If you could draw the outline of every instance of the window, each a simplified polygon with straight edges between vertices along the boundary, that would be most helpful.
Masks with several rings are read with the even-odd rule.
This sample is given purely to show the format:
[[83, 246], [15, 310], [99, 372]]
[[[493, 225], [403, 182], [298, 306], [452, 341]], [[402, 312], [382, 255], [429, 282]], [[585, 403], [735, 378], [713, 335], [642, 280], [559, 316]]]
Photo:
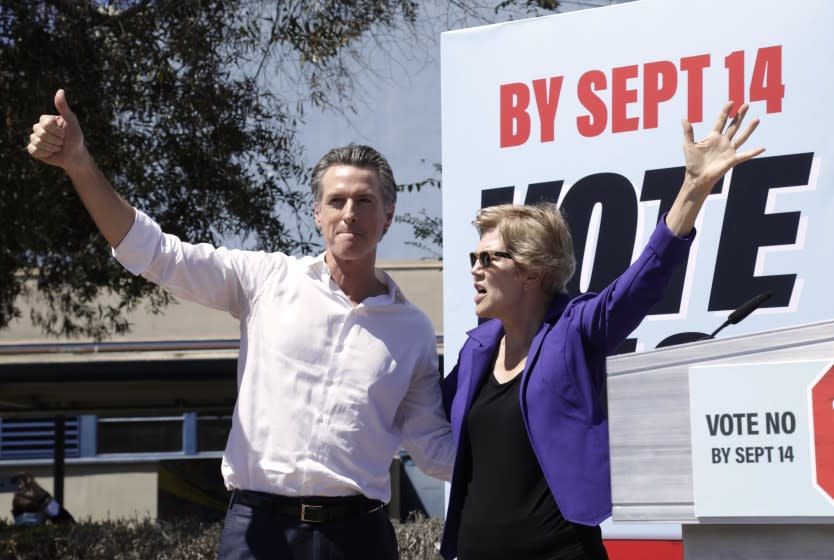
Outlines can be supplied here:
[[132, 453], [183, 452], [183, 416], [173, 417], [142, 417], [98, 418], [97, 427], [97, 454]]
[[[181, 453], [185, 455], [223, 452], [231, 426], [231, 415], [204, 415], [193, 412], [187, 412], [181, 415], [167, 416], [99, 417], [92, 415], [64, 418], [65, 458], [92, 458], [102, 455], [127, 454], [160, 454]], [[0, 418], [0, 462], [5, 461], [52, 458], [54, 454], [55, 436], [55, 418]]]
[[231, 416], [205, 416], [201, 415], [198, 419], [197, 432], [197, 449], [202, 452], [207, 451], [224, 451], [231, 426]]
[[[55, 418], [2, 418], [0, 422], [0, 460], [15, 459], [27, 459], [50, 458], [54, 456], [55, 436]], [[79, 457], [79, 423], [77, 417], [64, 418], [64, 433], [65, 457]]]

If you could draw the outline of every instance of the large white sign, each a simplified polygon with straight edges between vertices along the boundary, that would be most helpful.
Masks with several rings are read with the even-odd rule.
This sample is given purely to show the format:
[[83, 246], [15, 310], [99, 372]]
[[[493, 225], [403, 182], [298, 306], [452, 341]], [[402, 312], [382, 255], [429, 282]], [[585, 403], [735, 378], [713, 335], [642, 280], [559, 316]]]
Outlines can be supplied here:
[[[805, 518], [823, 518], [834, 521], [834, 488], [830, 484], [834, 471], [830, 458], [834, 445], [831, 438], [834, 428], [830, 426], [832, 401], [830, 391], [814, 405], [812, 395], [826, 384], [828, 375], [834, 378], [831, 361], [802, 362], [692, 367], [689, 373], [695, 514], [701, 518], [735, 518], [804, 522]], [[814, 416], [828, 426], [824, 429], [814, 429]]]
[[556, 201], [566, 211], [581, 266], [569, 288], [574, 293], [600, 289], [626, 267], [642, 249], [660, 215], [669, 208], [682, 179], [681, 118], [693, 122], [696, 139], [708, 133], [724, 101], [750, 102], [750, 119], [758, 117], [762, 122], [749, 145], [766, 147], [767, 152], [729, 173], [707, 201], [697, 225], [699, 232], [688, 261], [669, 287], [663, 301], [632, 335], [626, 349], [645, 350], [680, 332], [711, 333], [735, 307], [761, 292], [774, 292], [766, 306], [721, 335], [735, 335], [834, 318], [834, 299], [830, 291], [834, 233], [834, 74], [832, 70], [834, 1], [808, 0], [794, 4], [773, 0], [644, 0], [637, 2], [443, 34], [442, 69], [445, 369], [453, 367], [467, 330], [477, 325], [467, 253], [479, 242], [471, 221], [480, 207], [501, 202]]

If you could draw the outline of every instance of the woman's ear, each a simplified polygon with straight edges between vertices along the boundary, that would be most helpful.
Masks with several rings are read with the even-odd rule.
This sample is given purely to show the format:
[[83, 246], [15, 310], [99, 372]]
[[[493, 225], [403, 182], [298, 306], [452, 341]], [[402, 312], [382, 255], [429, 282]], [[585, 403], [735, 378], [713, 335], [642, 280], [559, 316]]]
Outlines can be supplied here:
[[525, 289], [530, 289], [539, 288], [543, 285], [544, 275], [544, 271], [522, 271], [522, 282]]

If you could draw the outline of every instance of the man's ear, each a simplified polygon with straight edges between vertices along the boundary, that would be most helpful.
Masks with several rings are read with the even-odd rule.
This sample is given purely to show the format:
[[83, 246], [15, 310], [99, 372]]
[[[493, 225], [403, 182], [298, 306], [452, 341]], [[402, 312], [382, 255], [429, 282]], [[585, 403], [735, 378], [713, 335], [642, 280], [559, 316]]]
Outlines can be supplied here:
[[320, 209], [320, 205], [318, 202], [314, 202], [312, 207], [312, 211], [315, 223], [317, 228], [321, 230], [320, 215], [319, 211]]
[[383, 226], [383, 236], [386, 234], [392, 224], [395, 212], [395, 204], [386, 209], [386, 220]]

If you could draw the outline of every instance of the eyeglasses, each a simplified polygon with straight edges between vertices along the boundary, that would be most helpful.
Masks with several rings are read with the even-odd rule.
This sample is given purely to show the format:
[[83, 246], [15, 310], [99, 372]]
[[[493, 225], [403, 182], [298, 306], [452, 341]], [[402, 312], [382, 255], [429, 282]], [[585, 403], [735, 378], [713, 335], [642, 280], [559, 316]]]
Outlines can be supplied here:
[[509, 253], [500, 251], [483, 251], [479, 253], [472, 252], [469, 254], [470, 262], [470, 266], [474, 266], [476, 262], [480, 262], [482, 268], [490, 267], [493, 261], [496, 257], [501, 258], [505, 258], [513, 260], [513, 256]]

